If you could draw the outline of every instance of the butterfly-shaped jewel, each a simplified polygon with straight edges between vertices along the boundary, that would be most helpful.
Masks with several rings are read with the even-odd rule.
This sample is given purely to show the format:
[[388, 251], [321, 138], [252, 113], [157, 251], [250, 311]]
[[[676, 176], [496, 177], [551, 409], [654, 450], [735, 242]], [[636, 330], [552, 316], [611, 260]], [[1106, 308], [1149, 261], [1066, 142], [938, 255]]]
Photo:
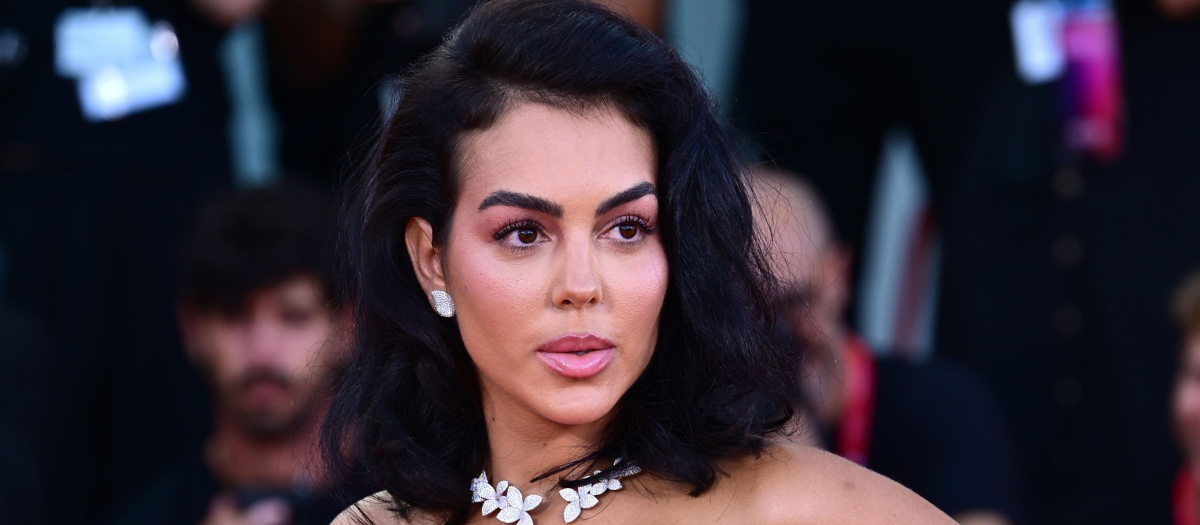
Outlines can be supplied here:
[[[623, 487], [621, 483], [617, 478], [610, 478], [600, 480], [593, 484], [581, 486], [575, 489], [568, 488], [560, 489], [559, 496], [569, 503], [564, 510], [564, 523], [570, 523], [577, 519], [581, 513], [582, 509], [588, 509], [594, 507], [598, 502], [597, 496], [609, 490], [617, 490]], [[594, 475], [600, 474], [600, 471], [595, 471]]]
[[[499, 497], [501, 505], [497, 519], [505, 523], [518, 523], [518, 525], [533, 525], [532, 517], [528, 513], [541, 503], [542, 497], [538, 495], [523, 497], [520, 491], [514, 486], [508, 486], [506, 496]], [[498, 490], [501, 485], [497, 485]]]
[[[598, 496], [609, 490], [617, 490], [623, 488], [620, 480], [614, 477], [615, 478], [603, 479], [589, 486], [589, 491], [591, 495]], [[597, 471], [593, 474], [599, 474], [601, 471]]]
[[[488, 481], [485, 471], [478, 477], [471, 480], [472, 501], [477, 503], [482, 502], [482, 515], [486, 516], [498, 510], [497, 519], [505, 523], [516, 523], [520, 525], [533, 525], [533, 520], [529, 513], [542, 502], [542, 497], [538, 495], [523, 496], [517, 488], [510, 485], [508, 481], [501, 481], [494, 488]], [[564, 521], [569, 524], [578, 518], [582, 510], [591, 508], [598, 504], [597, 496], [606, 492], [623, 488], [619, 479], [636, 474], [642, 469], [632, 464], [626, 464], [623, 468], [619, 468], [609, 477], [574, 489], [566, 488], [560, 490], [559, 495], [569, 503], [564, 511]], [[621, 463], [619, 459], [613, 462], [614, 468]], [[602, 471], [595, 471], [593, 475], [599, 475]]]
[[564, 488], [559, 491], [559, 496], [569, 503], [564, 510], [564, 523], [570, 523], [579, 517], [582, 509], [590, 508], [596, 505], [599, 501], [591, 493], [591, 485], [584, 485], [575, 489], [569, 488]]
[[504, 494], [505, 489], [509, 488], [509, 481], [500, 481], [494, 489], [490, 484], [484, 471], [481, 476], [472, 480], [472, 502], [482, 502], [482, 515], [486, 516], [492, 512], [508, 506], [507, 498]]
[[[634, 464], [626, 464], [626, 467], [620, 470], [613, 475], [613, 479], [617, 479], [632, 476], [641, 472], [641, 468]], [[613, 464], [614, 468], [622, 463], [622, 458], [617, 458]]]
[[[486, 475], [486, 472], [482, 472], [479, 477], [472, 479], [471, 483], [472, 499], [472, 503], [478, 503], [485, 500], [481, 492], [481, 486], [486, 485], [491, 488]], [[494, 488], [491, 493], [494, 500]]]

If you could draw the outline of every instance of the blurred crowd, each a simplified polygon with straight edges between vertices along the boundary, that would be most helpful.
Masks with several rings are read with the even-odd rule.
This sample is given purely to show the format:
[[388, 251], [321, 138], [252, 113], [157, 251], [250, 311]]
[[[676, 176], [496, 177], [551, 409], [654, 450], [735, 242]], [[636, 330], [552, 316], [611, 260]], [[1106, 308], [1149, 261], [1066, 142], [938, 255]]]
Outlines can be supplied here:
[[[802, 349], [803, 419], [795, 438], [826, 448], [905, 484], [965, 525], [1200, 523], [1200, 168], [1200, 0], [940, 0], [832, 2], [809, 0], [607, 0], [609, 5], [679, 46], [711, 85], [731, 128], [743, 140], [759, 222], [782, 284], [780, 337]], [[313, 451], [332, 374], [346, 354], [347, 308], [338, 302], [332, 236], [338, 187], [397, 98], [393, 80], [440, 40], [472, 2], [460, 0], [0, 0], [0, 524], [325, 524], [348, 503], [329, 488]], [[936, 238], [935, 288], [917, 271], [902, 272], [902, 286], [937, 303], [929, 354], [869, 344], [854, 316], [872, 213], [876, 213], [884, 137], [897, 126], [910, 131], [930, 198], [908, 250], [920, 254]], [[916, 303], [901, 301], [899, 315], [910, 315]]]

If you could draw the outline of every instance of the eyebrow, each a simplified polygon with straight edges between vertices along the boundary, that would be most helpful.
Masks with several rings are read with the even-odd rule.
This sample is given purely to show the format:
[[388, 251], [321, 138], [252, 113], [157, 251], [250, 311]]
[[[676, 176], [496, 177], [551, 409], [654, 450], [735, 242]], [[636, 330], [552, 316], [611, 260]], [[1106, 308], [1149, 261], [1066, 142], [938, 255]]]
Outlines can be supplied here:
[[597, 208], [595, 214], [598, 217], [622, 205], [648, 195], [655, 195], [656, 191], [655, 186], [649, 182], [642, 182], [611, 197], [600, 204]]
[[[510, 206], [546, 214], [556, 218], [562, 218], [564, 213], [562, 205], [540, 197], [504, 190], [499, 190], [490, 194], [482, 201], [477, 210], [481, 211], [494, 206]], [[619, 193], [607, 199], [597, 207], [595, 215], [600, 216], [622, 205], [648, 195], [654, 195], [657, 191], [651, 182], [643, 182]]]
[[564, 213], [562, 205], [553, 202], [542, 198], [526, 194], [501, 190], [492, 193], [481, 202], [478, 211], [494, 206], [512, 206], [546, 214], [561, 219]]

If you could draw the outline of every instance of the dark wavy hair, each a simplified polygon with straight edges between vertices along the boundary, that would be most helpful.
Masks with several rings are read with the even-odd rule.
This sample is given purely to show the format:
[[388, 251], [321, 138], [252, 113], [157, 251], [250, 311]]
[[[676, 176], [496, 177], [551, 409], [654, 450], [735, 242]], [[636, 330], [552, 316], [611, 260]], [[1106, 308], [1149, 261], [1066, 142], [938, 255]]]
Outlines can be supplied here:
[[309, 274], [317, 279], [324, 300], [331, 301], [338, 296], [335, 260], [330, 246], [336, 223], [336, 209], [332, 196], [317, 188], [294, 182], [286, 182], [265, 187], [231, 193], [209, 203], [199, 213], [190, 238], [182, 253], [182, 282], [178, 297], [183, 304], [200, 310], [233, 314], [241, 311], [251, 293], [278, 285], [299, 275]]
[[[651, 134], [656, 151], [660, 230], [669, 266], [669, 282], [660, 317], [659, 339], [647, 368], [617, 403], [616, 412], [592, 453], [542, 475], [569, 473], [622, 456], [637, 463], [646, 473], [687, 486], [693, 496], [707, 491], [721, 472], [720, 462], [761, 453], [772, 435], [782, 432], [792, 417], [796, 375], [793, 358], [776, 343], [769, 327], [772, 280], [754, 232], [750, 197], [731, 137], [716, 117], [715, 104], [691, 68], [659, 37], [594, 3], [578, 0], [495, 0], [477, 5], [436, 50], [412, 67], [399, 82], [397, 110], [384, 121], [364, 165], [345, 193], [340, 246], [345, 257], [345, 286], [355, 314], [355, 350], [338, 379], [339, 388], [324, 426], [323, 445], [330, 470], [360, 494], [386, 489], [402, 518], [417, 509], [453, 523], [463, 523], [471, 510], [470, 480], [483, 468], [489, 453], [476, 369], [464, 347], [455, 320], [436, 316], [416, 278], [403, 240], [407, 220], [420, 216], [432, 225], [435, 243], [444, 245], [457, 196], [458, 141], [465, 131], [487, 128], [516, 103], [535, 102], [573, 111], [612, 106]], [[560, 480], [562, 486], [579, 486], [594, 477]]]

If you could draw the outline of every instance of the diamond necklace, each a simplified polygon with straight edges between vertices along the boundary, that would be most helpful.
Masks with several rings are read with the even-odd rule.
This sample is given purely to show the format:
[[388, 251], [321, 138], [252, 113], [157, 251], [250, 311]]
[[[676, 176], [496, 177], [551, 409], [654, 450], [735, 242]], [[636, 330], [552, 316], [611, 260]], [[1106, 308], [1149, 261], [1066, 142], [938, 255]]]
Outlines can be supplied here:
[[[482, 502], [482, 515], [486, 516], [495, 511], [500, 510], [496, 517], [502, 522], [523, 525], [534, 525], [529, 511], [537, 507], [542, 501], [542, 497], [538, 495], [523, 496], [517, 487], [510, 485], [508, 481], [501, 481], [494, 487], [489, 484], [485, 471], [471, 482], [472, 501], [476, 503]], [[600, 479], [594, 483], [574, 488], [563, 488], [558, 493], [567, 503], [564, 513], [564, 523], [570, 523], [577, 519], [583, 509], [590, 509], [598, 503], [597, 495], [623, 488], [620, 479], [639, 473], [641, 469], [632, 463], [623, 468], [618, 469], [608, 477]], [[615, 468], [623, 459], [619, 458], [612, 463]], [[602, 471], [595, 471], [594, 476]]]

